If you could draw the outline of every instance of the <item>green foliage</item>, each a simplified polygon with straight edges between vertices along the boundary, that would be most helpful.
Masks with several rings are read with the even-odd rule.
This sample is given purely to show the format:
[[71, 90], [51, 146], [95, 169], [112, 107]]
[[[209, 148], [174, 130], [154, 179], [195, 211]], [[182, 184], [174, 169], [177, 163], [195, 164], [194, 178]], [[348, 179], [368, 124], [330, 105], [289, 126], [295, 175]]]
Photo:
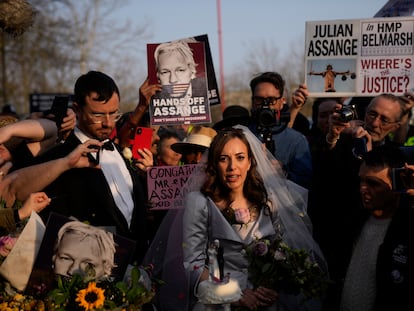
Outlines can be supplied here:
[[[76, 311], [82, 311], [88, 309], [80, 301], [84, 301], [94, 297], [97, 292], [103, 294], [100, 307], [89, 308], [88, 310], [127, 310], [127, 311], [140, 310], [144, 304], [150, 303], [155, 294], [156, 287], [164, 283], [159, 280], [155, 280], [150, 277], [152, 266], [144, 267], [133, 266], [129, 281], [114, 282], [110, 280], [101, 281], [96, 283], [91, 277], [95, 273], [87, 273], [85, 277], [77, 274], [70, 278], [57, 276], [55, 287], [48, 292], [42, 293], [35, 296], [19, 294], [11, 288], [9, 284], [5, 282], [1, 283], [0, 292], [0, 310], [9, 310], [4, 308], [16, 307], [20, 310], [30, 310], [36, 310], [40, 304], [44, 310], [63, 311], [67, 310]], [[150, 284], [146, 284], [142, 276], [141, 270], [148, 274]], [[83, 296], [80, 300], [79, 296], [83, 291]]]

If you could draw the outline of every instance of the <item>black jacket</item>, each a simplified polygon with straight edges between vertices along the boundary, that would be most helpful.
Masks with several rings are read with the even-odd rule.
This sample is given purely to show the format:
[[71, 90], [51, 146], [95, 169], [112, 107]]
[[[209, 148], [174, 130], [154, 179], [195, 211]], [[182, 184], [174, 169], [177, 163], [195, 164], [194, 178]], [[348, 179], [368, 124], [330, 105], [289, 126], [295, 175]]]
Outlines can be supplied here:
[[411, 205], [403, 201], [393, 217], [386, 234], [382, 245], [380, 246], [377, 258], [377, 286], [376, 311], [395, 310], [414, 310], [413, 296], [414, 284], [414, 209]]
[[[130, 228], [125, 218], [116, 205], [108, 184], [102, 170], [94, 168], [76, 168], [68, 170], [61, 175], [44, 190], [52, 200], [51, 204], [39, 214], [46, 221], [51, 211], [67, 216], [73, 216], [82, 221], [86, 221], [92, 225], [97, 226], [104, 226], [115, 227], [117, 234], [136, 241], [136, 250], [134, 259], [141, 262], [147, 248], [146, 225], [145, 217], [146, 213], [145, 200], [145, 187], [136, 171], [126, 162], [133, 181], [133, 192], [134, 208]], [[81, 143], [77, 137], [72, 132], [64, 144], [56, 146], [41, 157], [42, 162], [66, 156], [72, 151]]]

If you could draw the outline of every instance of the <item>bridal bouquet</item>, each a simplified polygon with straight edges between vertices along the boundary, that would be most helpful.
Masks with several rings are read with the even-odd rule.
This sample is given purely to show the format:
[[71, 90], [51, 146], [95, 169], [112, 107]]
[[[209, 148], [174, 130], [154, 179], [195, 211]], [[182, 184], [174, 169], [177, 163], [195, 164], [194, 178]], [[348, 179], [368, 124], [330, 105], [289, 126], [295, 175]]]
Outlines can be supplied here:
[[294, 295], [303, 294], [305, 299], [318, 298], [322, 296], [327, 286], [326, 276], [315, 261], [313, 261], [307, 252], [302, 249], [292, 249], [280, 239], [272, 241], [268, 239], [261, 239], [255, 241], [247, 247], [246, 252], [250, 263], [249, 268], [249, 276], [255, 287], [261, 286], [283, 291]]

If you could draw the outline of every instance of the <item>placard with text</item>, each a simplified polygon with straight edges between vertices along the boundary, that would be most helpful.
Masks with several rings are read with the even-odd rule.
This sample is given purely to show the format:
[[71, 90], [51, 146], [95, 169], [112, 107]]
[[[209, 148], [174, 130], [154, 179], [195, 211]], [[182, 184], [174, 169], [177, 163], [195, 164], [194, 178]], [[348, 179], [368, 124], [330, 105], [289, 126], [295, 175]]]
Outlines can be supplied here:
[[174, 166], [154, 166], [148, 169], [147, 174], [148, 196], [148, 200], [150, 203], [152, 209], [157, 210], [180, 209], [184, 207], [184, 196], [186, 195], [186, 191], [193, 191], [197, 185], [195, 179], [190, 179], [190, 177], [200, 173], [204, 166], [200, 164], [186, 164], [188, 165]]
[[211, 117], [209, 100], [208, 95], [208, 82], [206, 69], [205, 50], [205, 44], [194, 39], [190, 38], [157, 44], [147, 44], [148, 74], [150, 84], [161, 84], [162, 89], [152, 96], [149, 108], [152, 125], [202, 124], [207, 124], [211, 122]]
[[414, 17], [388, 17], [357, 20], [306, 21], [305, 56], [305, 80], [311, 96], [315, 97], [348, 96], [374, 96], [384, 93], [392, 93], [396, 95], [401, 95], [408, 91], [414, 92], [413, 56], [414, 52], [413, 38], [414, 28]]

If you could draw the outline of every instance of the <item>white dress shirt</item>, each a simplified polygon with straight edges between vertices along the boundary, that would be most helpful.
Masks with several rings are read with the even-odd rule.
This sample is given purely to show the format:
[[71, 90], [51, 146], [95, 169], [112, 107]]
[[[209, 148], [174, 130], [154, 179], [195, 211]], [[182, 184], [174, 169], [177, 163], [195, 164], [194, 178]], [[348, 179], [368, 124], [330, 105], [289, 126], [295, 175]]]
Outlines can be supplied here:
[[[134, 204], [132, 196], [133, 188], [133, 184], [131, 176], [121, 155], [114, 146], [114, 151], [103, 149], [99, 150], [100, 154], [100, 161], [99, 163], [110, 188], [115, 202], [117, 206], [124, 216], [129, 226], [130, 226]], [[83, 143], [90, 139], [76, 127], [74, 132], [78, 139]]]

